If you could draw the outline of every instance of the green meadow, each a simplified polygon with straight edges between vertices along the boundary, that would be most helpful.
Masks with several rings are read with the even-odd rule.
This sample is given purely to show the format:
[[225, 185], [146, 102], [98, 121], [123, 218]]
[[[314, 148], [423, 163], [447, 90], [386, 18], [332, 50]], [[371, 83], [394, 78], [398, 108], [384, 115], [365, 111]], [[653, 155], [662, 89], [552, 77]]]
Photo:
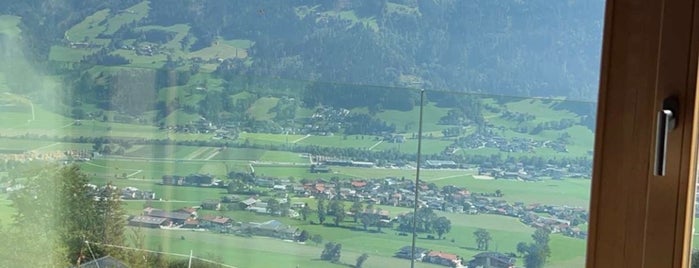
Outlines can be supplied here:
[[305, 135], [281, 134], [259, 133], [250, 133], [244, 132], [239, 134], [238, 141], [248, 141], [252, 144], [272, 144], [276, 145], [285, 144], [290, 144], [297, 143], [304, 139], [305, 139]]
[[163, 158], [186, 159], [191, 159], [196, 158], [203, 154], [207, 147], [184, 146], [166, 145], [136, 145], [137, 147], [132, 151], [127, 153], [126, 156], [138, 157], [151, 158]]
[[[260, 222], [275, 219], [307, 231], [312, 235], [321, 235], [325, 240], [343, 244], [342, 256], [350, 256], [348, 264], [362, 252], [371, 255], [370, 260], [375, 260], [391, 267], [401, 266], [408, 261], [392, 257], [398, 249], [411, 243], [411, 237], [398, 235], [396, 231], [389, 228], [383, 228], [381, 232], [376, 232], [376, 228], [372, 227], [366, 232], [359, 223], [354, 223], [352, 218], [346, 218], [340, 226], [311, 224], [311, 221], [318, 222], [314, 214], [306, 222], [299, 220], [285, 218], [281, 219], [245, 211], [200, 211], [201, 215], [220, 215], [229, 217], [239, 222], [255, 221]], [[452, 223], [452, 230], [446, 234], [444, 239], [427, 239], [425, 234], [419, 234], [416, 246], [458, 254], [468, 260], [472, 256], [478, 253], [472, 233], [478, 228], [486, 227], [492, 234], [491, 247], [502, 252], [515, 252], [517, 243], [530, 240], [534, 229], [521, 223], [515, 218], [491, 215], [475, 215], [438, 213], [438, 216], [446, 216]], [[201, 254], [210, 254], [226, 260], [231, 256], [227, 253], [235, 250], [221, 250], [219, 245], [183, 243], [181, 237], [185, 235], [185, 241], [205, 239], [209, 241], [228, 241], [224, 244], [236, 248], [238, 243], [243, 243], [252, 249], [249, 253], [255, 255], [262, 247], [275, 252], [274, 245], [280, 243], [286, 246], [285, 251], [279, 253], [282, 257], [284, 252], [294, 252], [285, 258], [292, 258], [293, 263], [306, 263], [318, 258], [323, 245], [315, 245], [309, 241], [304, 245], [261, 237], [245, 238], [222, 234], [213, 234], [206, 232], [178, 232], [147, 229], [141, 229], [142, 232], [149, 232], [148, 238], [152, 242], [151, 246], [163, 246], [164, 251], [174, 252], [189, 251], [186, 247], [191, 247]], [[569, 264], [582, 265], [584, 259], [585, 241], [554, 234], [551, 238], [552, 254], [549, 265], [553, 267], [565, 267]], [[246, 257], [239, 260], [248, 265], [260, 265], [258, 258]], [[402, 212], [408, 212], [409, 208], [392, 208], [387, 208], [394, 216]], [[187, 203], [172, 203], [165, 207], [176, 208]], [[132, 204], [134, 210], [143, 209], [136, 204]], [[228, 263], [238, 265], [233, 257]], [[308, 202], [313, 208], [316, 202]], [[155, 206], [162, 206], [158, 202], [154, 202]]]
[[304, 145], [314, 145], [327, 147], [350, 148], [365, 148], [367, 149], [376, 144], [380, 142], [381, 137], [366, 135], [350, 135], [348, 136], [337, 135], [333, 136], [310, 136], [299, 141], [295, 144]]
[[[195, 256], [203, 258], [216, 260], [239, 267], [345, 267], [349, 264], [353, 264], [357, 257], [363, 253], [367, 253], [371, 255], [366, 263], [367, 267], [403, 267], [409, 265], [409, 260], [394, 258], [389, 256], [374, 254], [362, 248], [355, 248], [344, 246], [342, 252], [341, 263], [335, 264], [319, 259], [322, 249], [322, 245], [317, 246], [312, 244], [303, 245], [271, 238], [259, 237], [249, 238], [204, 232], [200, 233], [155, 230], [149, 229], [138, 229], [146, 238], [146, 242], [150, 248], [172, 253], [187, 255], [193, 250]], [[430, 267], [435, 268], [440, 266], [417, 262], [416, 267]]]
[[563, 205], [587, 208], [589, 205], [591, 181], [586, 179], [572, 179], [554, 180], [550, 179], [533, 182], [529, 182], [509, 180], [490, 180], [476, 179], [470, 175], [464, 176], [456, 176], [437, 178], [433, 179], [427, 178], [425, 180], [436, 184], [440, 186], [449, 185], [454, 185], [466, 188], [472, 192], [485, 193], [493, 193], [500, 189], [504, 195], [503, 199], [509, 202], [523, 202], [527, 204], [540, 203], [540, 204]]
[[248, 110], [246, 113], [257, 120], [263, 121], [266, 120], [271, 120], [275, 117], [275, 113], [271, 111], [277, 104], [280, 100], [277, 98], [267, 97], [263, 97], [256, 100]]
[[249, 167], [245, 163], [229, 161], [173, 161], [151, 160], [141, 158], [132, 159], [126, 158], [110, 158], [108, 159], [97, 159], [87, 162], [81, 163], [82, 170], [88, 174], [98, 178], [109, 179], [117, 179], [122, 178], [125, 173], [129, 178], [138, 179], [154, 182], [159, 182], [164, 175], [187, 175], [197, 173], [206, 173], [221, 177], [225, 177], [230, 171], [245, 171]]
[[6, 194], [0, 194], [0, 228], [4, 228], [6, 226], [10, 225], [13, 221], [13, 216], [16, 212], [16, 210], [12, 206], [12, 202], [8, 199], [8, 195]]
[[16, 16], [8, 15], [0, 15], [0, 33], [5, 34], [12, 36], [16, 36], [20, 34], [21, 30], [17, 27], [20, 22], [21, 18]]

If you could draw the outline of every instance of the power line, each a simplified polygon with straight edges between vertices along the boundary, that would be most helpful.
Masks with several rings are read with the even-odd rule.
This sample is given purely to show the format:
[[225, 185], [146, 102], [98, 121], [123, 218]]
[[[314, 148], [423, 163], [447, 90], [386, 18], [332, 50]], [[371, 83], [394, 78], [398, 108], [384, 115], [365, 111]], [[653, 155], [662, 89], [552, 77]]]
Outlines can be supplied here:
[[[94, 260], [96, 260], [97, 259], [88, 241], [89, 240], [85, 240], [85, 242], [90, 252], [93, 259]], [[97, 267], [98, 268], [100, 268], [99, 262], [95, 262], [95, 263]]]
[[116, 245], [106, 244], [95, 242], [84, 241], [89, 245], [90, 243], [98, 245], [130, 250], [141, 251], [151, 253], [156, 253], [160, 254], [167, 255], [182, 257], [193, 259], [195, 259], [209, 263], [219, 265], [230, 268], [239, 268], [237, 267], [221, 263], [215, 261], [193, 256], [191, 251], [190, 254], [183, 254], [160, 251], [149, 250]]

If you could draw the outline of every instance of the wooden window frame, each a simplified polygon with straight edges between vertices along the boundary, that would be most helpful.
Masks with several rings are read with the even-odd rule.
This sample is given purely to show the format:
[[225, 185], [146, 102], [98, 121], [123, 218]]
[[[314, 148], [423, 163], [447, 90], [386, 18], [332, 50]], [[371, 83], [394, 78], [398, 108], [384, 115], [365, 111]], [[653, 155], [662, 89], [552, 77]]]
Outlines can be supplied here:
[[[652, 1], [630, 0], [607, 0], [604, 33], [593, 174], [587, 256], [587, 267], [688, 267], [691, 247], [692, 226], [694, 215], [694, 200], [697, 146], [697, 113], [696, 104], [698, 43], [697, 32], [699, 15], [695, 0], [660, 0]], [[653, 175], [656, 114], [665, 98], [676, 95], [680, 101], [679, 115], [676, 129], [668, 135], [667, 174], [662, 177]]]

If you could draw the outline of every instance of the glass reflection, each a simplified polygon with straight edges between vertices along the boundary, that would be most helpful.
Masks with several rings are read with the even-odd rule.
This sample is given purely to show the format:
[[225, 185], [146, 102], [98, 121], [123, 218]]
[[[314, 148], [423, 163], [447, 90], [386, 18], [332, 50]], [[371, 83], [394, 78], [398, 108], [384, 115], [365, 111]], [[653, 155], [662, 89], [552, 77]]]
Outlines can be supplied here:
[[595, 100], [602, 2], [572, 1], [549, 3], [514, 1], [339, 1], [334, 5], [306, 1], [239, 3], [224, 1], [51, 1], [28, 1], [0, 6], [0, 21], [0, 60], [10, 63], [0, 66], [0, 229], [0, 267], [108, 266], [149, 267], [397, 267], [482, 266], [571, 267], [584, 265], [595, 109]]

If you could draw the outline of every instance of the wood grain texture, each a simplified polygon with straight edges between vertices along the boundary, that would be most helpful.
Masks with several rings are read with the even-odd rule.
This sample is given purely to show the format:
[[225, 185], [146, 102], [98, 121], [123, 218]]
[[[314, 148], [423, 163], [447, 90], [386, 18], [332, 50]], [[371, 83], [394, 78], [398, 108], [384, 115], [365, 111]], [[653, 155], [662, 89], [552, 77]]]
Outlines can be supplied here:
[[[591, 202], [590, 231], [588, 240], [587, 267], [682, 267], [686, 263], [687, 241], [693, 215], [689, 200], [693, 198], [696, 146], [695, 98], [696, 78], [696, 42], [692, 42], [694, 27], [694, 0], [655, 1], [610, 0], [607, 4], [604, 37]], [[653, 176], [656, 113], [662, 106], [663, 99], [675, 95], [681, 99], [678, 127], [668, 136], [667, 175], [662, 177]]]

